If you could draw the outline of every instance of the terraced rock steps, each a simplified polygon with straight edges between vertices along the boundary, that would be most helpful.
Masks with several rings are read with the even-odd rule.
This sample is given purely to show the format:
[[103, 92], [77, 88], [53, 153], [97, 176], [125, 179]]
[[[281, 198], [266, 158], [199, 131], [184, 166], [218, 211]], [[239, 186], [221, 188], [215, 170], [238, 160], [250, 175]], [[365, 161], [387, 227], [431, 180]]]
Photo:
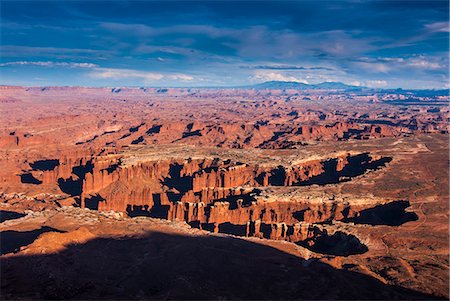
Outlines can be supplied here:
[[[145, 216], [173, 220], [184, 221], [194, 227], [218, 233], [225, 233], [240, 236], [250, 236], [296, 242], [313, 250], [332, 254], [349, 255], [364, 252], [368, 249], [356, 237], [342, 233], [329, 233], [320, 225], [337, 221], [358, 223], [396, 225], [418, 218], [414, 213], [403, 211], [409, 206], [409, 202], [398, 202], [370, 208], [352, 205], [337, 200], [333, 201], [307, 200], [293, 202], [289, 201], [265, 199], [260, 193], [268, 186], [299, 186], [336, 184], [348, 181], [363, 174], [386, 166], [392, 159], [388, 157], [379, 157], [366, 153], [348, 153], [325, 159], [304, 160], [288, 166], [255, 165], [216, 158], [152, 160], [130, 165], [123, 164], [122, 158], [105, 159], [101, 157], [76, 160], [70, 169], [70, 163], [57, 160], [43, 160], [29, 164], [33, 169], [25, 172], [40, 182], [34, 185], [56, 181], [61, 190], [74, 196], [80, 207], [103, 211], [112, 210], [126, 212], [130, 217]], [[339, 244], [342, 249], [335, 249], [329, 245]], [[349, 246], [348, 250], [341, 247]]]

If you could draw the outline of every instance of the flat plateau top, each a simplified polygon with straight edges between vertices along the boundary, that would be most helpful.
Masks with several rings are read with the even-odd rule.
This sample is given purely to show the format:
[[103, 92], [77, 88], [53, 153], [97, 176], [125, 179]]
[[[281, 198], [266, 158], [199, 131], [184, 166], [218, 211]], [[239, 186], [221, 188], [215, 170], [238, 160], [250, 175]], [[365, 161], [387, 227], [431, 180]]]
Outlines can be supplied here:
[[[231, 149], [207, 147], [202, 147], [191, 145], [132, 145], [124, 148], [119, 152], [119, 156], [123, 157], [123, 166], [136, 165], [143, 162], [164, 160], [171, 159], [210, 159], [219, 158], [222, 160], [226, 160], [230, 159], [234, 162], [238, 162], [269, 167], [274, 166], [290, 166], [307, 161], [316, 160], [322, 160], [336, 157], [347, 154], [355, 154], [367, 152], [377, 155], [401, 155], [414, 154], [420, 152], [429, 151], [419, 135], [418, 137], [386, 138], [373, 140], [347, 141], [330, 141], [312, 142], [311, 144], [292, 149], [271, 150], [267, 149]], [[438, 139], [442, 139], [443, 135], [432, 135]]]

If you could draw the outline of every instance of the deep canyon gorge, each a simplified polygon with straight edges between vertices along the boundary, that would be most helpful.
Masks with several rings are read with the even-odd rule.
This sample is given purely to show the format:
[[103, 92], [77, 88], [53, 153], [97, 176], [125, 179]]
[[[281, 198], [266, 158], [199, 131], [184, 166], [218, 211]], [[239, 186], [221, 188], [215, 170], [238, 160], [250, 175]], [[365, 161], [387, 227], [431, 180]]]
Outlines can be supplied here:
[[[380, 95], [363, 98], [338, 92], [310, 91], [301, 96], [298, 91], [202, 89], [166, 89], [123, 88], [119, 89], [2, 87], [0, 146], [2, 168], [0, 175], [2, 258], [2, 294], [6, 299], [37, 297], [46, 299], [139, 298], [209, 298], [220, 295], [226, 298], [299, 299], [349, 298], [358, 299], [419, 299], [448, 298], [448, 216], [448, 167], [447, 121], [448, 107], [423, 100], [424, 104], [391, 104]], [[74, 284], [77, 274], [68, 270], [81, 271], [86, 276]], [[319, 289], [320, 284], [330, 287], [329, 295]], [[277, 289], [269, 290], [267, 283], [277, 283]], [[26, 265], [34, 265], [27, 274], [22, 272]], [[152, 279], [152, 285], [142, 284], [143, 279]], [[53, 105], [46, 110], [42, 105], [44, 101]], [[365, 293], [366, 289], [377, 292], [370, 296]], [[220, 270], [214, 275], [214, 265]], [[27, 288], [19, 293], [17, 287]]]

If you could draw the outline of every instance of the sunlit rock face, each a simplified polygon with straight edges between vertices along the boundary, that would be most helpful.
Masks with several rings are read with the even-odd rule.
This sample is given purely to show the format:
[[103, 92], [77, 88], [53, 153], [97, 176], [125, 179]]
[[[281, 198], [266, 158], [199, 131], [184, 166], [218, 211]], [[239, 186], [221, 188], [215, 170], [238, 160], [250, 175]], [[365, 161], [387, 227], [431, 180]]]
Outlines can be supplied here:
[[[298, 298], [330, 298], [322, 293], [310, 294], [312, 282], [307, 285], [307, 290], [298, 288], [299, 279], [330, 279], [331, 275], [341, 275], [326, 285], [320, 281], [312, 281], [322, 287], [333, 287], [333, 298], [429, 299], [435, 296], [448, 297], [448, 216], [448, 168], [442, 162], [448, 161], [448, 107], [441, 104], [446, 99], [422, 97], [402, 103], [392, 102], [392, 95], [380, 94], [370, 96], [325, 90], [310, 91], [199, 89], [194, 90], [121, 88], [107, 89], [81, 88], [45, 88], [1, 87], [0, 110], [8, 118], [0, 118], [0, 202], [2, 250], [2, 298], [59, 298], [94, 299], [100, 296], [159, 299], [187, 295], [186, 288], [199, 287], [213, 290], [203, 297], [212, 299], [219, 283], [215, 280], [219, 266], [225, 280], [233, 278], [235, 288], [222, 296], [234, 298], [270, 296], [275, 299]], [[195, 266], [202, 280], [194, 281], [185, 274], [178, 293], [164, 286], [181, 275], [174, 267], [190, 270]], [[158, 283], [146, 292], [150, 275], [159, 275], [151, 283]], [[367, 294], [366, 285], [377, 288], [377, 293]], [[98, 260], [98, 252], [111, 254], [107, 257]], [[341, 292], [339, 279], [344, 280], [346, 290]], [[239, 273], [235, 272], [235, 258], [239, 258]], [[263, 286], [255, 288], [255, 274]], [[272, 283], [278, 283], [283, 289], [274, 291]], [[68, 283], [77, 283], [76, 288], [66, 289]], [[122, 286], [136, 293], [121, 292]], [[54, 262], [68, 264], [61, 269]], [[248, 270], [248, 277], [236, 277]], [[197, 290], [191, 298], [203, 296]], [[50, 280], [41, 275], [56, 275]], [[79, 273], [90, 276], [80, 279]]]

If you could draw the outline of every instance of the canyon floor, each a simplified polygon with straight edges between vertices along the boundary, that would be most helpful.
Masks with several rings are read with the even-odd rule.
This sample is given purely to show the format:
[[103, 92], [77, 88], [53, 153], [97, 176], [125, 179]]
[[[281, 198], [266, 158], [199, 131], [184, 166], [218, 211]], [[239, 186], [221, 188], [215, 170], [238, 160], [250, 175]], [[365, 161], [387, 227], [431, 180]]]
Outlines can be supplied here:
[[1, 299], [259, 299], [380, 300], [449, 299], [449, 180], [448, 107], [425, 101], [420, 104], [379, 102], [346, 93], [315, 91], [302, 97], [297, 92], [263, 91], [123, 89], [2, 87], [0, 106]]

